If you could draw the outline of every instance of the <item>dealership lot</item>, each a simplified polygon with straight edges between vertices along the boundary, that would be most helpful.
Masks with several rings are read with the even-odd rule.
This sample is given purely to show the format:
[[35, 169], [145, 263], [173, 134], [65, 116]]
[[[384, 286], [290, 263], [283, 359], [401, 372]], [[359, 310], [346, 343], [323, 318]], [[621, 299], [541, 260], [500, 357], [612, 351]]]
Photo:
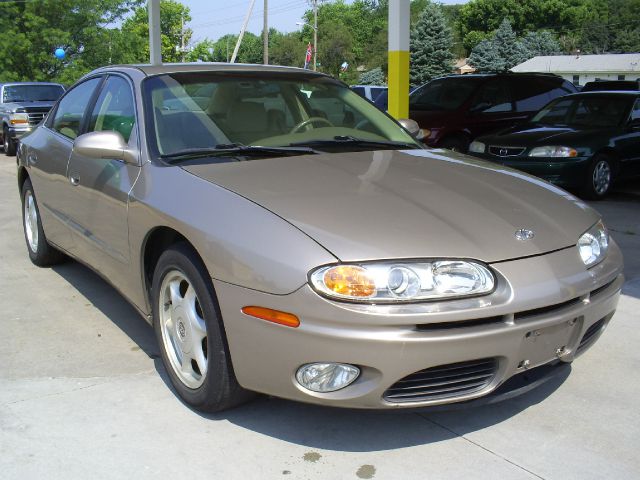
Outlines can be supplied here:
[[0, 347], [0, 469], [3, 479], [32, 478], [163, 478], [187, 475], [193, 478], [283, 478], [287, 479], [388, 478], [632, 478], [640, 469], [636, 446], [640, 438], [640, 418], [636, 400], [640, 394], [638, 311], [640, 307], [640, 193], [627, 186], [606, 201], [594, 205], [603, 215], [625, 255], [627, 281], [616, 316], [600, 341], [574, 364], [571, 375], [550, 383], [522, 397], [495, 405], [447, 412], [398, 414], [337, 410], [266, 398], [218, 415], [202, 416], [183, 405], [171, 391], [159, 360], [153, 331], [113, 289], [89, 270], [73, 261], [51, 269], [38, 269], [28, 261], [21, 228], [14, 159], [0, 157], [0, 259], [2, 266], [0, 297], [4, 306]]

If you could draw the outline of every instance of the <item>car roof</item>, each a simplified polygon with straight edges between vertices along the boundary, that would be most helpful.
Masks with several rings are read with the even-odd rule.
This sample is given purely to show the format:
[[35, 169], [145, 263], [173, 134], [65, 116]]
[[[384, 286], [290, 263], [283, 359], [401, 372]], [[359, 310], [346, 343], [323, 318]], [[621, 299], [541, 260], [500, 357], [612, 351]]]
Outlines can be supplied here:
[[120, 69], [134, 68], [149, 76], [169, 73], [188, 72], [263, 72], [289, 73], [298, 75], [321, 76], [329, 77], [329, 75], [319, 72], [301, 68], [272, 65], [206, 62], [197, 62], [195, 63], [166, 63], [158, 65], [143, 64], [125, 65], [116, 65], [100, 68], [91, 73], [106, 71], [112, 71]]
[[584, 92], [579, 92], [566, 95], [558, 98], [562, 98], [580, 96], [617, 96], [640, 97], [640, 91], [628, 90], [613, 90], [609, 91], [605, 90], [596, 90], [592, 91]]

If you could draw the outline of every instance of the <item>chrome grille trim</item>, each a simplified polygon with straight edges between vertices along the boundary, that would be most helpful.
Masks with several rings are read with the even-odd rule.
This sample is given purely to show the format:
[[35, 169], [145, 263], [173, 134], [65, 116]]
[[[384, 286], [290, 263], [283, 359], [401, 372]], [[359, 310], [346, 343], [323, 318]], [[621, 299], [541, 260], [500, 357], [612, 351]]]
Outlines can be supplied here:
[[500, 146], [490, 145], [488, 148], [489, 153], [492, 155], [502, 157], [507, 157], [518, 156], [522, 154], [526, 149], [526, 147], [501, 146]]

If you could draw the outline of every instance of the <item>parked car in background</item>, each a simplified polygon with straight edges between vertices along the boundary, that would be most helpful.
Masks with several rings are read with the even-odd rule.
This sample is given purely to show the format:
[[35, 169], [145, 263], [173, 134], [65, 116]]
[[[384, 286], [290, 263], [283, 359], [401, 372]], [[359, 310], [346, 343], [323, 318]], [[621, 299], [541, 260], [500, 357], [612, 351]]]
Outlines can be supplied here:
[[606, 195], [616, 179], [640, 175], [640, 92], [591, 92], [570, 95], [556, 100], [547, 105], [526, 124], [512, 127], [493, 135], [479, 137], [470, 145], [469, 154], [525, 171], [568, 189], [579, 190], [586, 198], [599, 199]]
[[0, 84], [0, 137], [6, 155], [15, 155], [17, 140], [31, 131], [44, 117], [58, 98], [64, 93], [64, 87], [56, 83], [32, 82], [15, 82]]
[[582, 87], [581, 92], [600, 91], [640, 91], [640, 79], [638, 80], [601, 80], [588, 82]]
[[435, 79], [420, 87], [411, 93], [409, 100], [409, 115], [428, 135], [422, 140], [429, 146], [446, 148], [461, 152], [466, 152], [471, 141], [477, 136], [502, 129], [525, 120], [553, 99], [577, 91], [574, 85], [558, 76], [549, 74], [525, 73], [506, 73], [502, 74], [474, 74], [452, 75]]
[[567, 365], [595, 343], [614, 315], [623, 281], [621, 254], [596, 211], [552, 185], [462, 155], [427, 150], [393, 119], [328, 75], [295, 68], [229, 64], [156, 65], [101, 68], [84, 77], [61, 98], [45, 121], [19, 144], [17, 172], [27, 253], [34, 264], [44, 266], [60, 261], [63, 252], [90, 266], [115, 286], [154, 327], [160, 354], [171, 383], [182, 400], [200, 410], [216, 412], [249, 399], [248, 390], [328, 406], [394, 410], [472, 400], [492, 394], [514, 395], [567, 371]]
[[375, 102], [378, 97], [383, 93], [387, 91], [388, 87], [387, 86], [365, 85], [354, 85], [350, 87], [350, 88], [359, 95], [371, 101], [371, 102]]

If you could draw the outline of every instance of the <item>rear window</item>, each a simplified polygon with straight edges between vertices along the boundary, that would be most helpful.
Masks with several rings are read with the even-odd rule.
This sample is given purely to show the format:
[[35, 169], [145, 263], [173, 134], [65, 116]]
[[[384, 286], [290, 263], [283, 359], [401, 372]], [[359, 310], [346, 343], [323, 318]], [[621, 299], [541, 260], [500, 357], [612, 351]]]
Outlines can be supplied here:
[[56, 101], [61, 97], [64, 92], [64, 88], [60, 85], [6, 85], [3, 90], [3, 103], [18, 102]]
[[574, 92], [566, 88], [561, 80], [550, 78], [522, 77], [524, 78], [511, 78], [511, 88], [516, 110], [520, 112], [536, 112], [550, 101], [558, 97]]

